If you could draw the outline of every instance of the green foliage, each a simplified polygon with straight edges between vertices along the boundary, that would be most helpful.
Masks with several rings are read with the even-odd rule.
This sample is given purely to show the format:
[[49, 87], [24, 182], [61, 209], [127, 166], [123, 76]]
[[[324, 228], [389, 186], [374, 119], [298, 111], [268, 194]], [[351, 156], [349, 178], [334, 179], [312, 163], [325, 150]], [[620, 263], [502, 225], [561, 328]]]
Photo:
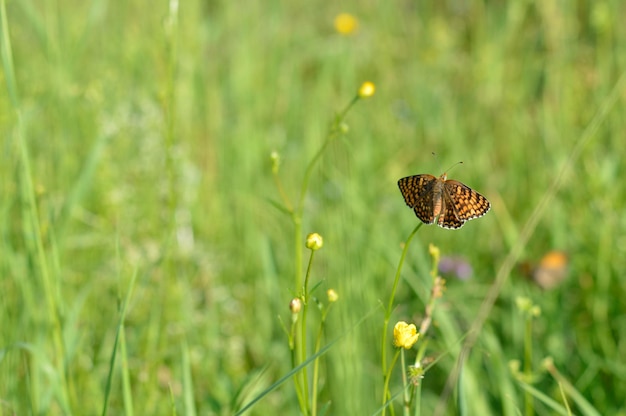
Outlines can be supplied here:
[[[536, 414], [626, 414], [626, 332], [626, 261], [625, 172], [626, 90], [619, 80], [626, 65], [626, 5], [617, 0], [586, 2], [342, 2], [341, 9], [333, 2], [104, 2], [0, 1], [2, 62], [0, 103], [0, 414], [99, 414], [108, 405], [108, 414], [232, 414], [264, 393], [247, 414], [295, 414], [299, 408], [292, 381], [284, 383], [293, 370], [288, 341], [280, 321], [290, 322], [289, 300], [299, 295], [293, 285], [298, 264], [294, 255], [294, 226], [286, 214], [272, 174], [271, 151], [281, 154], [280, 178], [290, 201], [298, 200], [307, 165], [324, 143], [328, 127], [365, 80], [374, 81], [377, 95], [352, 107], [345, 120], [350, 129], [327, 147], [312, 171], [302, 209], [301, 233], [320, 232], [325, 246], [316, 254], [309, 287], [336, 289], [339, 298], [326, 318], [320, 363], [319, 405], [330, 414], [373, 414], [382, 404], [381, 332], [402, 246], [418, 220], [406, 207], [395, 183], [400, 177], [421, 173], [439, 175], [454, 162], [465, 161], [450, 174], [490, 198], [493, 211], [455, 231], [423, 225], [408, 249], [390, 321], [421, 322], [432, 286], [428, 245], [434, 243], [444, 256], [461, 256], [474, 270], [469, 281], [449, 277], [420, 354], [437, 361], [426, 370], [418, 391], [422, 414], [432, 414], [438, 405], [443, 414], [517, 415], [531, 407]], [[568, 277], [554, 289], [540, 290], [518, 266], [525, 261], [534, 264], [553, 248], [569, 253]], [[346, 10], [359, 19], [358, 30], [349, 36], [336, 33], [332, 19]], [[515, 303], [523, 295], [541, 309], [530, 329]], [[397, 368], [389, 387], [396, 414], [401, 410], [402, 370]], [[584, 143], [552, 195], [549, 190], [578, 144]], [[551, 196], [527, 235], [522, 231], [546, 194]], [[312, 336], [305, 361], [311, 376], [315, 348]], [[523, 371], [510, 371], [513, 360], [523, 361]], [[462, 350], [468, 352], [462, 367], [456, 367]], [[545, 357], [552, 357], [553, 367], [541, 367]]]

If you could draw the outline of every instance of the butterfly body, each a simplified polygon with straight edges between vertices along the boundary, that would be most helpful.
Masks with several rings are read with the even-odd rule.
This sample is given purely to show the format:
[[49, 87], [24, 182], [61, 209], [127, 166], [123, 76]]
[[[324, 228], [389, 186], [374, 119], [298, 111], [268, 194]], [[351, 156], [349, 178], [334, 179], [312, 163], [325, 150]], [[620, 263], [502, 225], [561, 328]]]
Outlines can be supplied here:
[[435, 222], [442, 228], [457, 229], [463, 226], [466, 221], [483, 216], [490, 210], [490, 202], [483, 196], [466, 185], [456, 180], [448, 180], [446, 172], [438, 178], [429, 174], [416, 175], [403, 178], [398, 181], [398, 185], [407, 205], [413, 209], [417, 217], [426, 224], [431, 224]]

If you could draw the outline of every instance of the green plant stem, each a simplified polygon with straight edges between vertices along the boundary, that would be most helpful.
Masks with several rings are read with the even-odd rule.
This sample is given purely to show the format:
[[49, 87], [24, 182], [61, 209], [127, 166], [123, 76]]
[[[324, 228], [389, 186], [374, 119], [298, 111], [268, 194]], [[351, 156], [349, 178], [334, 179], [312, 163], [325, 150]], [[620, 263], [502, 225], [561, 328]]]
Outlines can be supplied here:
[[[294, 382], [295, 389], [301, 413], [306, 416], [306, 401], [302, 393], [302, 385], [300, 381], [300, 374], [295, 374], [293, 378]], [[296, 368], [298, 365], [298, 351], [295, 347], [298, 343], [296, 340], [297, 335], [296, 327], [292, 327], [292, 337], [290, 341], [294, 343], [290, 347], [290, 351], [292, 368]]]
[[294, 212], [292, 215], [292, 220], [294, 224], [294, 247], [295, 269], [295, 288], [296, 292], [301, 286], [302, 278], [302, 252], [303, 248], [302, 243], [303, 236], [302, 236], [301, 213]]
[[[43, 232], [39, 218], [39, 211], [36, 200], [28, 145], [24, 133], [24, 126], [19, 97], [19, 93], [14, 70], [12, 52], [5, 1], [0, 0], [0, 35], [1, 43], [0, 47], [3, 68], [11, 101], [17, 121], [17, 136], [22, 168], [21, 173], [21, 183], [24, 199], [26, 216], [28, 224], [24, 227], [24, 231], [31, 235], [25, 235], [25, 240], [34, 239], [35, 246], [34, 251], [29, 253], [39, 270], [45, 298], [46, 313], [51, 329], [53, 350], [51, 360], [54, 364], [55, 375], [54, 390], [63, 413], [71, 414], [71, 406], [68, 396], [68, 384], [66, 374], [66, 356], [63, 339], [63, 333], [57, 300], [55, 294], [60, 293], [57, 284], [49, 269], [48, 255], [44, 246]], [[28, 244], [29, 252], [32, 246]], [[33, 409], [36, 413], [39, 409]]]
[[[317, 416], [317, 401], [319, 374], [319, 361], [320, 363], [319, 357], [314, 360], [313, 374], [312, 383], [312, 391], [311, 416]], [[319, 329], [315, 347], [315, 354], [319, 351], [321, 344], [321, 340], [323, 329], [323, 322]]]
[[354, 104], [362, 98], [358, 95], [358, 94], [354, 96], [354, 97], [351, 101], [339, 114], [336, 120], [335, 125], [337, 127], [338, 127]]
[[[106, 383], [102, 413], [103, 416], [107, 415], [110, 396], [112, 389], [112, 383], [117, 352], [121, 340], [124, 335], [124, 323], [126, 319], [126, 313], [134, 289], [137, 276], [137, 270], [135, 270], [132, 276], [128, 287], [126, 296], [122, 304], [114, 343], [109, 362], [109, 370]], [[127, 387], [123, 379], [123, 388]], [[124, 391], [124, 395], [129, 393], [128, 391]], [[130, 404], [126, 401], [125, 401], [125, 406]], [[123, 352], [127, 351], [124, 346]], [[128, 415], [128, 408], [126, 408], [127, 413]], [[127, 369], [123, 368], [123, 372]]]
[[[300, 338], [300, 342], [296, 344], [298, 351], [299, 363], [305, 362], [306, 358], [307, 332], [307, 317], [310, 304], [310, 297], [308, 291], [308, 287], [315, 251], [311, 250], [305, 278], [305, 282], [302, 289], [303, 309], [302, 319], [300, 325], [301, 333]], [[301, 374], [302, 384], [301, 386], [302, 390], [302, 394], [307, 407], [307, 412], [304, 414], [308, 414], [309, 401], [308, 382], [307, 368], [305, 366], [302, 370]]]
[[[437, 298], [436, 294], [442, 289], [435, 286], [443, 285], [442, 280], [438, 276], [440, 254], [435, 255], [432, 255], [433, 259], [433, 265], [430, 273], [432, 278], [432, 284], [430, 296], [427, 304], [425, 308], [425, 316], [418, 331], [421, 337], [427, 332], [432, 322], [432, 318], [435, 305]], [[417, 366], [422, 357], [418, 354], [416, 357], [415, 365]]]
[[[382, 335], [381, 338], [382, 370], [383, 374], [386, 374], [388, 369], [386, 359], [387, 337], [388, 326], [392, 311], [396, 292], [399, 282], [404, 261], [411, 241], [423, 223], [419, 222], [410, 234], [405, 243], [397, 268], [391, 293], [385, 315]], [[383, 404], [390, 395], [386, 387], [383, 394]]]
[[293, 217], [294, 211], [290, 201], [285, 192], [281, 181], [277, 171], [274, 171], [272, 176], [281, 198], [285, 206], [291, 215], [292, 215]]
[[0, 0], [0, 27], [1, 31], [0, 36], [1, 41], [0, 50], [4, 75], [12, 106], [18, 112], [21, 107], [13, 63], [12, 49], [9, 32], [5, 0]]
[[413, 402], [414, 412], [413, 412], [415, 416], [420, 416], [421, 414], [421, 388], [422, 384], [420, 381], [415, 387], [413, 391]]
[[395, 354], [391, 362], [390, 366], [388, 370], [384, 375], [384, 391], [382, 403], [383, 405], [382, 416], [385, 416], [386, 412], [386, 406], [385, 406], [387, 399], [390, 395], [389, 394], [389, 385], [393, 369], [398, 358], [400, 354], [400, 349], [398, 349]]
[[403, 414], [406, 416], [410, 416], [410, 395], [408, 387], [406, 366], [405, 359], [405, 349], [400, 347], [401, 353], [400, 351], [401, 363], [401, 368], [403, 391]]
[[[176, 228], [175, 214], [179, 203], [178, 199], [179, 195], [178, 191], [177, 182], [176, 162], [174, 156], [174, 149], [176, 144], [177, 116], [177, 98], [176, 89], [178, 58], [178, 1], [174, 0], [169, 0], [169, 12], [165, 20], [166, 54], [167, 75], [166, 79], [163, 104], [163, 110], [166, 127], [165, 135], [166, 159], [165, 158], [168, 188], [168, 193], [167, 202], [168, 206], [170, 223], [170, 233]], [[171, 275], [175, 276], [176, 274], [173, 270]]]
[[301, 275], [302, 271], [301, 267], [302, 261], [302, 221], [304, 206], [304, 201], [313, 169], [315, 165], [336, 134], [332, 128], [322, 146], [309, 163], [305, 172], [297, 207], [292, 216], [292, 221], [294, 222], [295, 260], [296, 271], [295, 276], [296, 282], [296, 288], [300, 287], [302, 279]]
[[[320, 360], [318, 356], [314, 361], [314, 365], [312, 383], [312, 410], [311, 415], [316, 416], [317, 414], [317, 399], [319, 380], [319, 366]], [[327, 308], [323, 312], [316, 340], [314, 355], [317, 355], [320, 351], [326, 317], [329, 309], [330, 309], [330, 303]]]
[[[551, 375], [557, 382], [561, 390], [574, 401], [581, 411], [581, 414], [592, 416], [600, 416], [601, 413], [591, 404], [585, 396], [580, 393], [568, 379], [561, 374], [551, 361], [546, 367], [546, 368]], [[569, 405], [565, 399], [566, 409], [570, 409]]]
[[320, 148], [310, 161], [306, 169], [303, 180], [297, 205], [292, 214], [292, 221], [294, 222], [295, 244], [295, 278], [296, 288], [300, 287], [302, 279], [302, 270], [300, 266], [302, 263], [302, 231], [301, 231], [304, 206], [304, 202], [313, 170], [315, 166], [328, 146], [341, 132], [340, 127], [350, 108], [360, 99], [357, 94], [352, 100], [336, 118], [329, 129], [326, 139]]
[[[305, 171], [297, 204], [293, 209], [279, 179], [276, 171], [274, 171], [274, 180], [287, 209], [291, 214], [291, 218], [294, 225], [294, 247], [295, 271], [294, 276], [296, 289], [300, 288], [302, 283], [302, 266], [303, 249], [302, 221], [304, 210], [304, 203], [310, 180], [314, 168], [324, 152], [332, 141], [342, 133], [341, 124], [349, 110], [360, 98], [357, 94], [346, 107], [337, 116], [329, 129], [326, 139], [320, 148], [310, 161]], [[309, 303], [308, 284], [313, 256], [312, 250], [302, 291], [303, 308], [302, 319], [299, 323], [300, 327], [300, 340], [295, 333], [293, 339], [295, 346], [295, 350], [292, 349], [292, 363], [294, 367], [306, 361], [306, 326]], [[301, 373], [294, 377], [294, 381], [302, 414], [308, 414], [309, 401], [308, 392], [308, 380], [306, 366]], [[315, 405], [317, 390], [312, 398]], [[318, 386], [313, 384], [316, 391]]]
[[[526, 313], [525, 327], [524, 346], [525, 354], [524, 372], [526, 377], [526, 381], [530, 382], [532, 374], [532, 320], [533, 318], [530, 313]], [[532, 416], [534, 413], [534, 402], [532, 394], [527, 390], [525, 393], [525, 414], [528, 416]]]

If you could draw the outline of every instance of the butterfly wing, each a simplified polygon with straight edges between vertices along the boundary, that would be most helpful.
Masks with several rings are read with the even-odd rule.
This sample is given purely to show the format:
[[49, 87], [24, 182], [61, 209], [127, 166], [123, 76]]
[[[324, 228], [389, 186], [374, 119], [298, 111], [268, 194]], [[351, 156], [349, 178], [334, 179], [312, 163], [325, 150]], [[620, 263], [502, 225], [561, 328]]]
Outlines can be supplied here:
[[422, 174], [402, 178], [398, 181], [398, 185], [407, 205], [413, 209], [417, 217], [424, 223], [429, 224], [433, 223], [434, 219], [433, 204], [433, 187], [437, 179], [434, 175]]
[[446, 208], [451, 206], [454, 212], [455, 218], [463, 222], [483, 216], [490, 210], [490, 202], [483, 196], [459, 181], [453, 180], [447, 180], [444, 185], [446, 204]]

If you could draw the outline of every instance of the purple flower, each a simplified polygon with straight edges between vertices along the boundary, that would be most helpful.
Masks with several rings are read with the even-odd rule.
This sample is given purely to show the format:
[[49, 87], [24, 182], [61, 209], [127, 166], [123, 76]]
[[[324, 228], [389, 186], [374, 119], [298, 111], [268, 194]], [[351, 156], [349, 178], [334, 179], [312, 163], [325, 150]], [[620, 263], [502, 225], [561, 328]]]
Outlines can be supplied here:
[[473, 275], [473, 270], [470, 264], [465, 259], [461, 257], [457, 257], [443, 256], [440, 261], [439, 266], [439, 272], [445, 275], [453, 275], [461, 280], [467, 280]]

